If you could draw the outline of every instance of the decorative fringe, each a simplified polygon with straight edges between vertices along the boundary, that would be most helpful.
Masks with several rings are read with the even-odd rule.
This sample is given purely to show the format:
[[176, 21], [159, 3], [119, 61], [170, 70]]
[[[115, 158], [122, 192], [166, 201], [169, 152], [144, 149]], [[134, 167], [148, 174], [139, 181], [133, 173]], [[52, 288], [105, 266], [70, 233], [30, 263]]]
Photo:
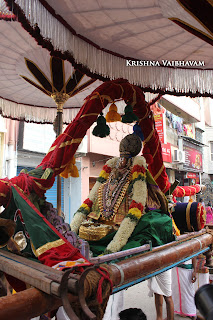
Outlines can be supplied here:
[[[53, 123], [56, 117], [57, 112], [57, 108], [54, 102], [53, 103], [54, 107], [47, 108], [38, 106], [33, 106], [22, 104], [17, 103], [4, 99], [0, 98], [0, 110], [2, 114], [0, 114], [4, 117], [9, 118], [16, 120], [20, 120], [21, 119], [27, 121], [25, 122], [43, 123], [41, 124], [49, 123], [47, 124]], [[64, 124], [69, 124], [76, 116], [79, 111], [79, 108], [64, 108], [63, 110], [63, 114]], [[52, 100], [51, 97], [50, 100]], [[52, 103], [52, 101], [49, 102]]]
[[131, 123], [135, 121], [139, 120], [137, 116], [133, 113], [133, 109], [131, 105], [132, 104], [127, 104], [125, 108], [125, 113], [122, 117], [122, 122], [125, 123]]
[[138, 121], [133, 127], [133, 133], [139, 136], [142, 141], [144, 141], [144, 136], [141, 128], [139, 124], [138, 125]]
[[108, 125], [106, 123], [106, 119], [104, 117], [102, 111], [100, 115], [97, 119], [97, 124], [94, 128], [92, 132], [93, 134], [94, 135], [101, 138], [108, 136], [110, 133], [110, 129]]
[[66, 178], [71, 177], [69, 176], [74, 177], [79, 177], [79, 174], [77, 166], [75, 165], [76, 161], [75, 162], [75, 157], [73, 156], [70, 161], [65, 168], [65, 169], [60, 175], [61, 177]]
[[117, 111], [117, 107], [115, 103], [111, 104], [111, 105], [108, 112], [105, 117], [107, 122], [110, 122], [121, 121], [121, 116]]
[[69, 52], [77, 63], [81, 64], [86, 67], [93, 73], [112, 79], [120, 78], [127, 79], [131, 83], [140, 86], [153, 89], [156, 90], [160, 89], [164, 91], [173, 93], [174, 92], [184, 95], [187, 93], [191, 93], [198, 96], [205, 93], [213, 95], [212, 82], [213, 74], [213, 70], [202, 70], [187, 68], [154, 67], [150, 66], [141, 68], [136, 66], [128, 67], [126, 65], [126, 59], [111, 54], [93, 46], [92, 44], [83, 40], [79, 37], [73, 34], [49, 12], [45, 8], [39, 0], [15, 0], [15, 2], [24, 12], [28, 20], [32, 27], [38, 26], [40, 33], [44, 39], [49, 39], [55, 50], [64, 53]]

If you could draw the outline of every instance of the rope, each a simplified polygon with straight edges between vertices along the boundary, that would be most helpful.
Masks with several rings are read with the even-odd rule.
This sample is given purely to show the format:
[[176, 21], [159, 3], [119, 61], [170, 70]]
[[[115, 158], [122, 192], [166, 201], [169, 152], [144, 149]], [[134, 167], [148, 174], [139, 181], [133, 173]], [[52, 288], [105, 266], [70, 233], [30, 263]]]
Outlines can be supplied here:
[[107, 270], [101, 267], [100, 266], [97, 270], [97, 272], [101, 274], [102, 276], [100, 280], [99, 280], [97, 292], [97, 300], [99, 304], [102, 304], [103, 300], [102, 295], [102, 285], [104, 280], [106, 280], [110, 282], [110, 295], [112, 292], [113, 284], [111, 278], [110, 280], [109, 274]]

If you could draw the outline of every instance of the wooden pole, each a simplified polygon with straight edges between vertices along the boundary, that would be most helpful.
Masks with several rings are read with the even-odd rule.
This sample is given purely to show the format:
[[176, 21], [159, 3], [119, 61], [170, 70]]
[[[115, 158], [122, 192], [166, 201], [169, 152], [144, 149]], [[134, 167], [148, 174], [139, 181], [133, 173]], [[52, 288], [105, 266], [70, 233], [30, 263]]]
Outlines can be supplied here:
[[161, 270], [164, 271], [165, 268], [174, 267], [173, 263], [177, 264], [191, 256], [195, 255], [204, 249], [209, 247], [213, 241], [213, 235], [209, 233], [205, 233], [199, 236], [183, 242], [176, 245], [170, 245], [169, 243], [164, 246], [160, 247], [156, 247], [153, 251], [149, 252], [121, 261], [117, 263], [118, 267], [112, 264], [107, 266], [107, 270], [110, 272], [110, 276], [113, 283], [115, 287], [121, 285], [126, 284], [140, 278], [144, 278], [149, 275]]
[[[55, 297], [47, 294], [35, 288], [32, 288], [25, 290], [12, 295], [0, 298], [0, 319], [17, 320], [28, 320], [35, 317], [56, 309], [62, 305], [61, 299]], [[77, 300], [77, 297], [69, 295], [69, 302], [73, 302]]]
[[[161, 272], [174, 266], [175, 262], [177, 264], [194, 255], [198, 255], [203, 250], [209, 248], [213, 241], [213, 234], [206, 232], [193, 238], [179, 242], [175, 245], [174, 243], [155, 248], [151, 251], [119, 262], [116, 264], [103, 265], [109, 272], [114, 288], [118, 287], [118, 288], [125, 284], [133, 285], [135, 280], [142, 278], [141, 281], [145, 280], [147, 275], [152, 276], [156, 271]], [[21, 320], [28, 320], [36, 316], [57, 308], [62, 304], [61, 300], [53, 296], [43, 293], [36, 289], [29, 289], [11, 296], [0, 298], [0, 319]], [[76, 301], [77, 297], [69, 293], [69, 301], [72, 302]], [[85, 281], [85, 292], [89, 291], [88, 289], [89, 283]]]
[[[57, 137], [62, 133], [63, 123], [63, 106], [66, 101], [70, 98], [70, 96], [64, 92], [53, 92], [51, 96], [52, 98], [55, 102], [57, 106], [57, 131], [56, 135]], [[57, 206], [58, 214], [60, 217], [61, 213], [61, 178], [59, 174], [57, 177]]]
[[[57, 109], [58, 123], [57, 137], [62, 133], [63, 123], [63, 105], [58, 105]], [[59, 174], [57, 177], [57, 207], [58, 215], [61, 216], [61, 177]]]

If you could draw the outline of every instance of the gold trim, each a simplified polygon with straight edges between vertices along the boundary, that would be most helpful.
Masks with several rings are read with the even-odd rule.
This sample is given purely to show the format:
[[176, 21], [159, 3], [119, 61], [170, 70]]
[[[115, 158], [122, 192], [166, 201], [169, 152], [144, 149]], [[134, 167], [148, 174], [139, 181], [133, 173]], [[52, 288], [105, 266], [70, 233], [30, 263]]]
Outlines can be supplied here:
[[[49, 94], [53, 93], [43, 87], [42, 83], [39, 80], [33, 73], [29, 68], [27, 64], [27, 60], [31, 62], [32, 64], [36, 66], [36, 67], [42, 74], [50, 84], [52, 87], [53, 89], [53, 84], [51, 83], [47, 77], [37, 65], [36, 63], [35, 63], [31, 60], [25, 57], [24, 60], [25, 58], [25, 63], [27, 68], [34, 77], [40, 84], [44, 91], [45, 90], [47, 92], [51, 93]], [[29, 80], [33, 82], [35, 82], [30, 79]]]
[[213, 0], [205, 0], [212, 6], [213, 6]]
[[0, 197], [6, 197], [6, 194], [2, 193], [0, 193]]
[[149, 135], [144, 141], [145, 144], [150, 140], [154, 132], [154, 130], [153, 128]]
[[164, 194], [165, 189], [166, 190], [168, 183], [168, 181], [166, 181], [166, 185], [163, 189], [162, 191]]
[[40, 256], [41, 255], [47, 251], [53, 248], [59, 247], [60, 246], [64, 244], [65, 243], [64, 240], [60, 239], [52, 242], [47, 243], [44, 245], [35, 250], [36, 254], [36, 256]]
[[165, 166], [164, 167], [164, 163], [162, 166], [156, 175], [155, 174], [154, 180], [156, 181], [161, 174]]
[[190, 217], [190, 212], [191, 206], [193, 202], [189, 202], [186, 209], [186, 219], [188, 231], [193, 231], [191, 226]]
[[[183, 9], [187, 12], [198, 22], [211, 34], [213, 33], [201, 22], [197, 16], [196, 16], [188, 9], [178, 0], [176, 0]], [[201, 33], [205, 34], [204, 32], [200, 31]], [[198, 29], [193, 27], [193, 29], [195, 29], [200, 30]]]
[[[213, 39], [213, 37], [199, 29], [193, 26], [182, 20], [178, 18], [173, 17], [171, 18], [167, 18], [170, 20], [174, 22], [174, 20], [178, 21], [191, 28], [194, 30], [198, 31], [198, 32], [203, 34], [205, 36], [211, 39], [212, 41]], [[209, 32], [211, 33], [210, 30]], [[205, 29], [207, 29], [206, 27]]]
[[52, 61], [53, 57], [51, 55], [50, 59], [49, 63], [50, 63], [51, 81], [52, 89], [52, 93], [60, 93], [64, 91], [65, 93], [67, 92], [63, 89], [66, 87], [65, 80], [65, 73], [64, 64], [64, 60], [60, 59], [62, 62], [62, 68], [63, 72], [62, 70], [63, 76], [63, 86], [60, 92], [57, 90], [56, 89], [53, 85], [53, 78]]
[[149, 114], [150, 110], [147, 106], [148, 106], [147, 102], [146, 105], [145, 105], [147, 110], [145, 116], [139, 120], [139, 125], [140, 123], [140, 122], [146, 118], [147, 118], [148, 114]]
[[100, 114], [98, 113], [92, 113], [88, 114], [85, 114], [80, 117], [81, 118], [88, 116], [98, 116]]
[[152, 157], [154, 158], [156, 155], [157, 154], [160, 142], [160, 140], [158, 140], [158, 142], [155, 153], [154, 154]]
[[91, 100], [98, 98], [101, 99], [101, 98], [105, 99], [110, 102], [112, 102], [112, 99], [109, 97], [111, 96], [105, 95], [94, 94], [90, 99]]
[[132, 105], [131, 103], [132, 107], [136, 105], [137, 101], [136, 96], [136, 91], [133, 85], [131, 83], [130, 85], [133, 91], [132, 100]]
[[[61, 143], [62, 144], [58, 147], [61, 148], [62, 148], [68, 145], [70, 145], [74, 143], [81, 143], [81, 142], [83, 138], [77, 138], [75, 139], [70, 140], [72, 141], [68, 141]], [[53, 151], [54, 151], [55, 147], [56, 149], [56, 144], [55, 146], [51, 147], [48, 152], [49, 153]]]
[[120, 87], [122, 92], [121, 97], [119, 98], [123, 98], [124, 93], [124, 89], [123, 89], [122, 85], [115, 83], [113, 84], [116, 85]]
[[[198, 227], [199, 230], [201, 230], [201, 225], [200, 220], [201, 216], [200, 218], [202, 209], [202, 204], [200, 203], [198, 203], [196, 215]], [[203, 216], [202, 217], [203, 219]]]
[[58, 147], [61, 148], [62, 148], [68, 145], [70, 145], [74, 143], [79, 143], [80, 144], [83, 138], [76, 138], [78, 139], [73, 139], [70, 141], [68, 141], [61, 143], [62, 144]]
[[9, 181], [8, 181], [1, 179], [0, 178], [0, 182], [7, 184], [9, 184]]
[[51, 188], [50, 187], [48, 188], [43, 187], [40, 183], [34, 180], [34, 182], [39, 188], [43, 190], [47, 190]]
[[186, 196], [185, 195], [185, 191], [186, 193], [185, 189], [180, 186], [179, 187], [183, 192], [183, 196], [182, 197]]

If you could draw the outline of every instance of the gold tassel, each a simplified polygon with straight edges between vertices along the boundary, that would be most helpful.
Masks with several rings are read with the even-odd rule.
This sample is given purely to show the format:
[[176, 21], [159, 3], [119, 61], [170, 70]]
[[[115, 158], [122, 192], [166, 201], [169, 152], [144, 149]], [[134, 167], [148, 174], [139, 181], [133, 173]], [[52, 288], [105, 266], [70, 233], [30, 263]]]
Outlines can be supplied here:
[[79, 177], [79, 174], [77, 166], [75, 164], [75, 157], [73, 156], [66, 166], [63, 172], [61, 172], [60, 176], [64, 178], [67, 178], [71, 176], [72, 177]]
[[105, 117], [107, 122], [110, 122], [121, 121], [121, 116], [117, 111], [117, 107], [115, 103], [112, 103], [107, 114], [106, 113], [106, 117]]

